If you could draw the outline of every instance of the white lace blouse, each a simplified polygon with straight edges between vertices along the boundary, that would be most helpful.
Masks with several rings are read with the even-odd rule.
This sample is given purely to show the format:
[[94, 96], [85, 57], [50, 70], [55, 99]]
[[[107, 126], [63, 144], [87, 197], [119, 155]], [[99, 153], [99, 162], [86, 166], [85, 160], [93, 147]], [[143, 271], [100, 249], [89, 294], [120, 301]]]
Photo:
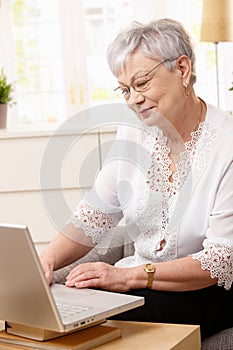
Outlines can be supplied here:
[[185, 144], [182, 152], [176, 162], [176, 171], [173, 175], [170, 169], [171, 161], [169, 155], [171, 150], [168, 146], [167, 138], [158, 127], [140, 127], [123, 126], [119, 128], [116, 141], [103, 167], [98, 176], [91, 192], [84, 197], [75, 210], [71, 221], [75, 226], [83, 229], [86, 235], [90, 235], [94, 243], [101, 247], [106, 247], [115, 226], [124, 218], [129, 235], [135, 242], [135, 255], [119, 260], [116, 265], [120, 267], [131, 267], [149, 262], [160, 262], [174, 259], [190, 255], [201, 262], [202, 269], [209, 269], [212, 278], [218, 278], [218, 285], [223, 285], [227, 290], [231, 287], [233, 276], [233, 127], [233, 118], [208, 104], [206, 120], [200, 124], [198, 130], [192, 133], [192, 139]]

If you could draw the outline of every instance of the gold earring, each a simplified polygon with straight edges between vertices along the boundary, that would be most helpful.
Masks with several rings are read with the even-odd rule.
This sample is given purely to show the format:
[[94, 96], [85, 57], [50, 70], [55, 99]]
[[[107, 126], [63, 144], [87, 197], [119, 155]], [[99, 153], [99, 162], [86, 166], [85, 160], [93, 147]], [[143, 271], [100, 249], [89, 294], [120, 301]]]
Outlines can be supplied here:
[[184, 96], [186, 99], [189, 95], [189, 89], [187, 85], [184, 85]]

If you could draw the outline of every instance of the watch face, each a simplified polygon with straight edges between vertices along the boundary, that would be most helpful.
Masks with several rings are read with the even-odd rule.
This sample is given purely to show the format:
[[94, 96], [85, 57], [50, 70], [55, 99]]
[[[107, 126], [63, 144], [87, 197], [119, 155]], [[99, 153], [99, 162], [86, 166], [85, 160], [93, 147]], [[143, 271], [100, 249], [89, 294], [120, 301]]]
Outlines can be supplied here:
[[154, 265], [152, 264], [146, 264], [146, 268], [147, 272], [154, 272]]

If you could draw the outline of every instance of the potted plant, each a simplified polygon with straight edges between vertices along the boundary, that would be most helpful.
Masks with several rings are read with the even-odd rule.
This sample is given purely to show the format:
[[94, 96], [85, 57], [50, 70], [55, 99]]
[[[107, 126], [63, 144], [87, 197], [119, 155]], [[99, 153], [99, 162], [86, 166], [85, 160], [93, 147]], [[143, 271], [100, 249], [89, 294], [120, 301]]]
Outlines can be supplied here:
[[233, 83], [232, 81], [232, 86], [227, 90], [232, 91], [233, 91]]
[[14, 89], [13, 84], [7, 82], [7, 78], [5, 74], [4, 73], [3, 69], [1, 69], [0, 74], [0, 129], [5, 128], [6, 128], [7, 122], [7, 109], [8, 105], [12, 106], [14, 103], [12, 95]]

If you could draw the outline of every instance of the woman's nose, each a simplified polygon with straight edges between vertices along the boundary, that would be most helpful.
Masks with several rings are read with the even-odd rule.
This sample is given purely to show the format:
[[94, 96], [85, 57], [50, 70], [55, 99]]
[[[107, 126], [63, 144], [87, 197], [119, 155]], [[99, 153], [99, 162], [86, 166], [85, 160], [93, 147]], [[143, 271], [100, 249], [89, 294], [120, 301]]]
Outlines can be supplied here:
[[131, 87], [130, 90], [130, 96], [128, 100], [127, 99], [127, 104], [131, 105], [135, 104], [139, 104], [143, 102], [145, 99], [144, 94], [143, 96], [142, 92], [137, 92], [139, 91], [133, 90], [135, 89]]

